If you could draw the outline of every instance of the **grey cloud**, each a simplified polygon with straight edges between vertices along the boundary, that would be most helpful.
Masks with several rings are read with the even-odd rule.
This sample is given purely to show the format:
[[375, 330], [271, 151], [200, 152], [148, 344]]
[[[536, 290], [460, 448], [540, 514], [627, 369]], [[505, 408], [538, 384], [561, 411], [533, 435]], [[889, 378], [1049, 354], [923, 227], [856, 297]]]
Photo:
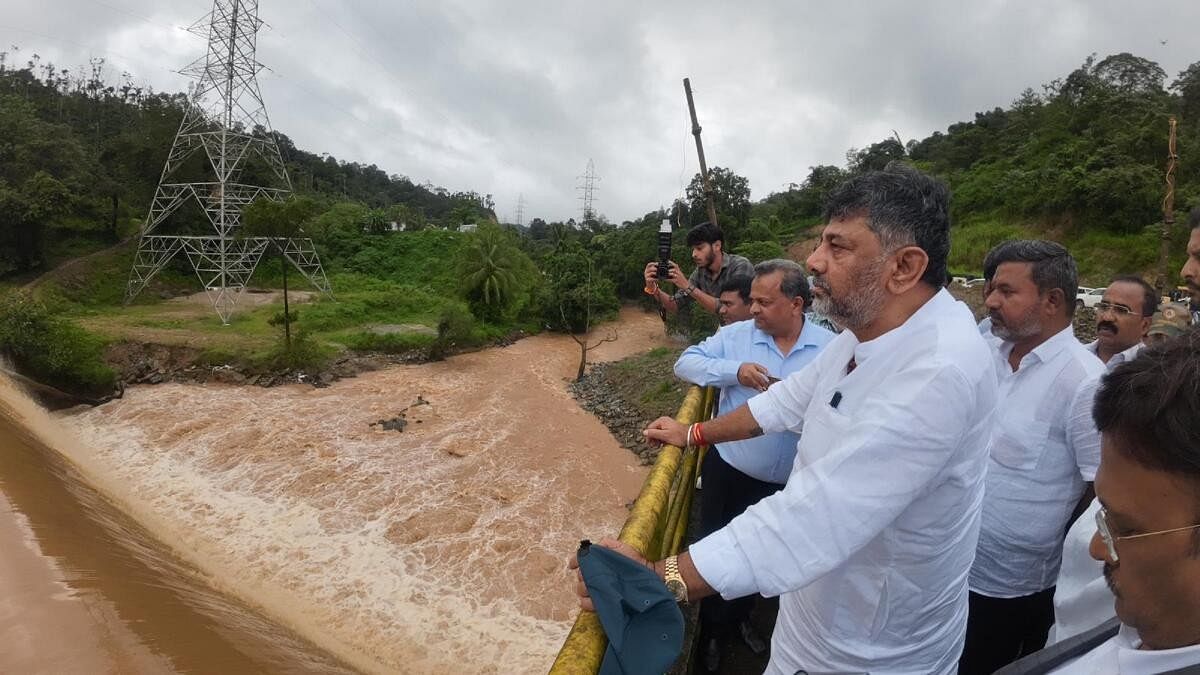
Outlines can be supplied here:
[[[843, 163], [846, 149], [876, 142], [896, 130], [905, 138], [918, 138], [1016, 98], [1022, 90], [1064, 76], [1088, 55], [1128, 51], [1158, 61], [1171, 76], [1198, 58], [1189, 51], [1188, 26], [1200, 25], [1200, 3], [1178, 0], [1156, 4], [1153, 12], [1135, 3], [1101, 0], [871, 3], [753, 2], [696, 7], [693, 3], [472, 2], [465, 0], [403, 4], [375, 1], [267, 0], [259, 9], [270, 27], [260, 35], [259, 59], [273, 69], [261, 78], [273, 124], [302, 147], [447, 187], [495, 194], [500, 215], [513, 214], [518, 192], [527, 198], [526, 218], [563, 219], [578, 214], [576, 179], [592, 157], [601, 176], [597, 208], [615, 221], [637, 217], [675, 198], [697, 168], [679, 81], [692, 77], [710, 164], [729, 167], [749, 177], [756, 199], [805, 177], [810, 165]], [[0, 24], [0, 45], [15, 44], [71, 68], [95, 54], [163, 90], [179, 90], [186, 82], [172, 72], [203, 52], [204, 43], [172, 27], [189, 24], [211, 8], [202, 0], [48, 1], [36, 6], [11, 1]]]

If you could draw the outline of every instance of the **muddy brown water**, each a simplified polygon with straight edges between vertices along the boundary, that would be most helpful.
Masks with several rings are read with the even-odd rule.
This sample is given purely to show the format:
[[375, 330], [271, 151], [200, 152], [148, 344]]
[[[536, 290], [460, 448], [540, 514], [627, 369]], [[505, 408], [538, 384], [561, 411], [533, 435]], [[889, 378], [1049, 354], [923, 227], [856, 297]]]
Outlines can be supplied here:
[[[616, 532], [646, 470], [568, 395], [564, 382], [577, 367], [578, 346], [566, 336], [543, 335], [438, 363], [390, 368], [317, 389], [302, 385], [266, 389], [220, 385], [174, 384], [131, 388], [123, 400], [49, 416], [0, 380], [0, 645], [0, 672], [495, 672], [545, 672], [575, 616], [564, 561], [579, 539]], [[666, 343], [659, 317], [625, 309], [615, 325], [620, 339], [597, 350], [596, 360], [615, 359]], [[402, 414], [409, 423], [401, 433], [370, 424]]]

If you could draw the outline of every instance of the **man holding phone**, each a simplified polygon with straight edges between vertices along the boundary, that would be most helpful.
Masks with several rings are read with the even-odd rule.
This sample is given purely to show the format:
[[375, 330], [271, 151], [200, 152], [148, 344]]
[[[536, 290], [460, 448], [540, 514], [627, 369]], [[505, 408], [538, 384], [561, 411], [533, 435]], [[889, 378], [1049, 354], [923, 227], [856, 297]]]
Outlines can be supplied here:
[[705, 221], [688, 231], [686, 242], [692, 250], [692, 259], [696, 267], [690, 276], [685, 276], [679, 266], [673, 261], [668, 262], [668, 279], [678, 290], [673, 294], [669, 294], [659, 288], [658, 270], [660, 262], [654, 261], [647, 264], [644, 271], [645, 293], [652, 295], [667, 312], [674, 313], [681, 307], [694, 300], [697, 304], [710, 313], [717, 313], [719, 307], [718, 294], [723, 283], [735, 275], [754, 275], [754, 267], [747, 258], [723, 251], [723, 233], [719, 226]]
[[[793, 260], [773, 259], [756, 264], [750, 292], [750, 313], [754, 320], [725, 325], [715, 335], [684, 351], [675, 365], [675, 373], [680, 378], [696, 384], [721, 387], [718, 412], [730, 412], [772, 384], [809, 364], [836, 335], [812, 322], [805, 322], [805, 311], [812, 299], [804, 268]], [[791, 472], [799, 435], [788, 431], [713, 446], [706, 455], [701, 470], [699, 537], [705, 536], [723, 527], [757, 501], [780, 490]], [[718, 669], [722, 643], [738, 628], [745, 643], [757, 653], [767, 648], [748, 623], [755, 595], [728, 601], [713, 595], [701, 604], [701, 641], [704, 665], [710, 672]]]

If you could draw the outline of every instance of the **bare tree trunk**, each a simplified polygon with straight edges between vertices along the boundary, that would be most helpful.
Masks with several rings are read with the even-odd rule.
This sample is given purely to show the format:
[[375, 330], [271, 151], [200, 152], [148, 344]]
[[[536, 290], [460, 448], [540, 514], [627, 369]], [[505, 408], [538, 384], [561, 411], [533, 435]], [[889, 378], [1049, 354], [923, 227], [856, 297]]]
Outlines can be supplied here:
[[287, 275], [287, 259], [280, 248], [280, 257], [283, 279], [284, 319], [285, 341], [286, 348], [290, 351], [291, 347], [290, 328], [290, 317], [288, 296]]
[[113, 243], [120, 241], [120, 236], [118, 230], [118, 220], [119, 198], [115, 191], [110, 194], [111, 204], [110, 235], [110, 239]]

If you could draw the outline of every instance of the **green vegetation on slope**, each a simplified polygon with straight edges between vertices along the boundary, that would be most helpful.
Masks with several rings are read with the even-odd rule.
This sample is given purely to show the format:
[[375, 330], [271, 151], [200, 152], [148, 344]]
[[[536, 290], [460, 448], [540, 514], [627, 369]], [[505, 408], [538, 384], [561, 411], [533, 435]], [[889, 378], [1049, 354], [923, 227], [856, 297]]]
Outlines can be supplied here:
[[[33, 291], [56, 322], [77, 322], [102, 338], [52, 329], [45, 338], [93, 346], [56, 352], [83, 359], [107, 338], [192, 344], [217, 354], [263, 363], [323, 360], [340, 350], [403, 351], [426, 348], [433, 356], [520, 330], [574, 330], [610, 314], [620, 300], [643, 302], [642, 269], [654, 255], [660, 221], [677, 222], [672, 258], [691, 269], [685, 229], [708, 218], [697, 175], [678, 204], [617, 225], [594, 213], [582, 222], [533, 219], [527, 229], [497, 224], [490, 196], [417, 185], [407, 178], [298, 149], [282, 133], [274, 133], [298, 192], [312, 207], [303, 227], [316, 245], [337, 298], [298, 297], [294, 309], [299, 352], [281, 354], [282, 302], [250, 293], [228, 326], [221, 326], [204, 303], [178, 298], [200, 288], [185, 258], [174, 259], [130, 307], [122, 307], [134, 244], [113, 245], [137, 233], [186, 102], [184, 95], [144, 92], [129, 82], [105, 83], [101, 69], [75, 74], [36, 60], [15, 69], [0, 60], [0, 288], [15, 288], [66, 259], [92, 254], [46, 276]], [[1008, 108], [995, 108], [922, 139], [888, 138], [848, 153], [845, 167], [813, 166], [803, 180], [753, 203], [749, 181], [727, 167], [714, 166], [711, 177], [727, 250], [758, 260], [781, 255], [785, 247], [812, 235], [827, 193], [845, 178], [901, 159], [946, 179], [955, 192], [952, 271], [977, 274], [985, 251], [1005, 238], [1031, 237], [1061, 240], [1077, 255], [1083, 283], [1099, 286], [1115, 273], [1154, 274], [1167, 115], [1179, 115], [1179, 150], [1186, 159], [1200, 146], [1200, 62], [1170, 81], [1157, 64], [1125, 53], [1086, 62], [1065, 77], [1021, 94]], [[1176, 204], [1182, 211], [1200, 202], [1200, 164], [1184, 161], [1179, 168]], [[678, 331], [698, 337], [716, 328], [707, 314], [685, 314], [670, 321]], [[203, 215], [195, 208], [175, 213], [163, 233], [204, 231]], [[260, 264], [250, 285], [277, 289], [283, 281], [277, 259]], [[1186, 234], [1177, 230], [1169, 264], [1178, 270]], [[264, 166], [246, 164], [244, 180], [269, 183]], [[202, 171], [199, 154], [180, 170], [183, 178]], [[306, 285], [289, 276], [289, 289], [308, 292]], [[474, 232], [455, 231], [468, 222], [479, 226]], [[9, 336], [27, 352], [31, 343]]]

